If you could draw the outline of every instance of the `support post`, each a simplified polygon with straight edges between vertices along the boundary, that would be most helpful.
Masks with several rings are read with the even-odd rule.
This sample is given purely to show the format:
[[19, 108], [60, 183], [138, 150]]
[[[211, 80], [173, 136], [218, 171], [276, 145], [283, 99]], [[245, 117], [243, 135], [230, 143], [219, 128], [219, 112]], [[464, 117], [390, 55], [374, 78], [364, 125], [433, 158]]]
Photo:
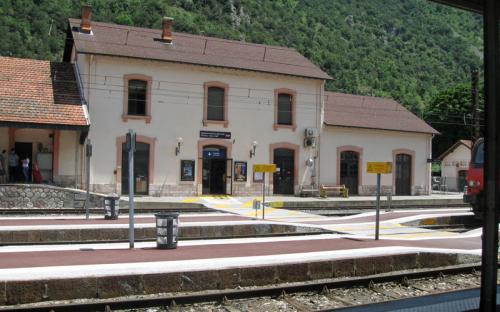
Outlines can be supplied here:
[[377, 189], [376, 208], [376, 223], [375, 236], [375, 240], [379, 240], [379, 231], [380, 213], [380, 193], [381, 185], [380, 187], [381, 181], [381, 174], [379, 173], [377, 173]]
[[263, 172], [263, 188], [262, 205], [262, 218], [264, 221], [265, 215], [265, 188], [266, 174], [267, 173]]
[[134, 234], [134, 177], [134, 160], [135, 144], [136, 138], [134, 130], [129, 130], [127, 137], [127, 142], [126, 146], [128, 151], [128, 179], [129, 201], [129, 242], [130, 248], [134, 248], [134, 243], [135, 239]]
[[498, 93], [500, 68], [499, 67], [500, 58], [499, 47], [499, 25], [498, 14], [499, 4], [497, 0], [484, 0], [484, 41], [485, 95], [485, 122], [486, 126], [485, 141], [484, 191], [485, 193], [485, 204], [483, 208], [482, 263], [481, 286], [480, 311], [496, 311], [497, 269], [498, 241], [498, 224], [497, 209], [499, 202], [499, 198], [498, 194], [499, 190], [500, 171], [498, 153], [499, 128], [496, 124], [500, 117], [500, 111], [498, 108]]
[[92, 147], [90, 139], [87, 139], [86, 146], [85, 144], [86, 165], [86, 198], [85, 203], [86, 217], [87, 221], [89, 218], [89, 214], [90, 196], [89, 191], [90, 193], [90, 159], [92, 155]]

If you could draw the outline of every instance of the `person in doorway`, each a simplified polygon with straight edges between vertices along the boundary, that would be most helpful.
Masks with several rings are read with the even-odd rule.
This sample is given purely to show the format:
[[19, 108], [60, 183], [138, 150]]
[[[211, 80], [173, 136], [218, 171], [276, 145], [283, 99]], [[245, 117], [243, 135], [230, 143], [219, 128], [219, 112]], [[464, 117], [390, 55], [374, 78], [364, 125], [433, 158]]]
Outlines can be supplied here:
[[7, 171], [6, 165], [6, 161], [5, 163], [6, 157], [6, 150], [3, 150], [1, 154], [0, 155], [0, 183], [6, 183], [6, 169]]
[[9, 182], [13, 183], [16, 179], [16, 175], [17, 169], [19, 162], [19, 157], [13, 148], [12, 148], [8, 157], [9, 173]]
[[27, 183], [29, 182], [29, 164], [30, 160], [27, 154], [26, 156], [23, 160], [22, 158], [22, 170], [24, 178], [24, 182]]

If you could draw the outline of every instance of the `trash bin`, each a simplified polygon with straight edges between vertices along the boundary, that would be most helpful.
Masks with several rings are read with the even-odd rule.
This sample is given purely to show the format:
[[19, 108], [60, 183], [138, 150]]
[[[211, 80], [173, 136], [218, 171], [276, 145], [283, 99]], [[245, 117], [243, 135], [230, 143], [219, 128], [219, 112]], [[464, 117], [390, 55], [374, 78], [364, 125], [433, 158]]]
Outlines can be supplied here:
[[118, 219], [119, 211], [119, 201], [120, 197], [118, 195], [114, 194], [110, 194], [104, 198], [105, 215], [105, 219], [108, 220], [114, 220]]
[[178, 228], [179, 224], [178, 218], [179, 214], [175, 213], [155, 213], [156, 219], [157, 243], [157, 249], [176, 249], [177, 245]]

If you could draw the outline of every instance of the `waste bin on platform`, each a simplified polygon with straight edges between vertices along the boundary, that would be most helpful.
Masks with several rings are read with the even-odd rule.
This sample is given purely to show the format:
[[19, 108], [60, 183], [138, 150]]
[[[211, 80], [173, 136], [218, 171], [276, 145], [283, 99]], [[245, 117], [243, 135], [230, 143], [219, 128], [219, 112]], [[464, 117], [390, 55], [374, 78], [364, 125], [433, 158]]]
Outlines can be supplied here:
[[104, 198], [105, 218], [107, 220], [114, 220], [118, 219], [119, 211], [119, 201], [120, 197], [118, 195], [114, 194], [110, 194]]
[[179, 214], [175, 213], [155, 213], [156, 219], [157, 245], [157, 249], [175, 249], [177, 246], [178, 229], [179, 223], [178, 218]]

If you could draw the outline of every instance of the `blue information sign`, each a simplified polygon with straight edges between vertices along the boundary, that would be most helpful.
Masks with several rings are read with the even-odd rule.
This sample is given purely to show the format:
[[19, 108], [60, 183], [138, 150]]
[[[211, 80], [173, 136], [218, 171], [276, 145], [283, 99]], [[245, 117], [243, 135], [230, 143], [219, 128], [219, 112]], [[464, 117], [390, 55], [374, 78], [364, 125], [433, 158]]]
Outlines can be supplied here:
[[208, 150], [204, 150], [203, 153], [203, 158], [207, 159], [220, 158], [225, 159], [226, 157], [226, 151], [224, 150], [216, 150], [212, 151]]

